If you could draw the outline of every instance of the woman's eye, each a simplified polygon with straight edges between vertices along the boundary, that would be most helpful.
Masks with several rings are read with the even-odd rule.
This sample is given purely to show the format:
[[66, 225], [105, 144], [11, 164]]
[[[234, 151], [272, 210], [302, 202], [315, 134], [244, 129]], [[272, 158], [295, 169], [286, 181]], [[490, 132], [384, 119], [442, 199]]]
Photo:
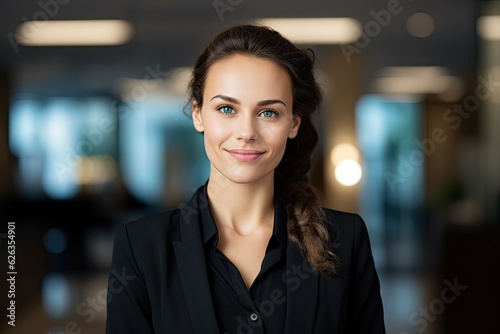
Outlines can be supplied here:
[[232, 107], [228, 106], [220, 106], [220, 107], [216, 109], [218, 110], [223, 114], [230, 114], [234, 112], [234, 109]]
[[278, 116], [277, 115], [277, 113], [275, 111], [271, 110], [265, 110], [261, 112], [261, 115], [265, 118], [269, 118]]

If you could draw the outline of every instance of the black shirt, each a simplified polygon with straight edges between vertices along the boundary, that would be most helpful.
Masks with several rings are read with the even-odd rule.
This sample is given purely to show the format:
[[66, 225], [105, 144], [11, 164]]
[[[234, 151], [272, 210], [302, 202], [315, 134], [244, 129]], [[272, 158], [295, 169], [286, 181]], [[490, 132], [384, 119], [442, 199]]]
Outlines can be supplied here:
[[[243, 279], [236, 266], [217, 248], [218, 238], [218, 231], [209, 207], [205, 204], [201, 209], [201, 222], [209, 282], [216, 317], [221, 333], [230, 334], [250, 333], [254, 334], [263, 333], [284, 333], [286, 316], [286, 295], [287, 287], [283, 278], [286, 270], [287, 218], [285, 209], [280, 199], [275, 195], [274, 203], [275, 207], [273, 233], [270, 239], [260, 271], [249, 290], [246, 287]], [[206, 184], [202, 195], [207, 198]]]

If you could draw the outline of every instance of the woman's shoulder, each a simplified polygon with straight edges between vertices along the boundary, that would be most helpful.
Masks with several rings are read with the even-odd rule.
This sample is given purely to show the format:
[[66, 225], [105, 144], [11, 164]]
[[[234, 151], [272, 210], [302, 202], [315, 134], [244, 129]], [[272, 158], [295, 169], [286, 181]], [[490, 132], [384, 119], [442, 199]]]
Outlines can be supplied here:
[[337, 226], [340, 228], [348, 228], [361, 227], [361, 225], [365, 225], [364, 221], [359, 214], [350, 212], [342, 211], [337, 210], [328, 208], [323, 208], [326, 218], [328, 222]]
[[179, 232], [179, 221], [180, 209], [175, 209], [148, 215], [122, 224], [117, 228], [116, 236], [119, 237], [125, 233], [131, 243], [147, 244], [153, 242], [157, 239], [164, 239], [166, 237], [175, 237]]
[[368, 233], [366, 225], [364, 221], [359, 214], [331, 209], [329, 208], [323, 208], [327, 222], [326, 226], [329, 230], [333, 240], [344, 243], [357, 243], [368, 237]]

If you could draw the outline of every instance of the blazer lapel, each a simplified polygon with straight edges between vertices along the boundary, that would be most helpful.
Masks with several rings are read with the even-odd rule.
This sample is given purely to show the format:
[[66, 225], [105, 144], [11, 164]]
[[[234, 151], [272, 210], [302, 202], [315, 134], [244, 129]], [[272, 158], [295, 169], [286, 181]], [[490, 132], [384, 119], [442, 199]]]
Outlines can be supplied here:
[[216, 334], [220, 333], [218, 327], [213, 306], [207, 274], [199, 216], [200, 216], [199, 206], [207, 202], [202, 203], [198, 198], [203, 195], [198, 190], [188, 203], [183, 206], [180, 210], [180, 221], [181, 237], [182, 241], [173, 241], [173, 245], [178, 265], [180, 276], [188, 310], [195, 333], [200, 334], [212, 333]]
[[317, 304], [318, 286], [318, 274], [312, 272], [311, 268], [298, 249], [288, 241], [287, 250], [287, 270], [286, 274], [287, 292], [287, 315], [285, 329], [285, 333], [299, 333], [301, 334], [312, 333]]

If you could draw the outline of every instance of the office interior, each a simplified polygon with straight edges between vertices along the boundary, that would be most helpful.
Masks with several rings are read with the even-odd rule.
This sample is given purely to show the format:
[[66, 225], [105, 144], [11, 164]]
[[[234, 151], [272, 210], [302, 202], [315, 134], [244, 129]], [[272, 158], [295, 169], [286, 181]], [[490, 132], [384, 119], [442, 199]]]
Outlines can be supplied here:
[[[446, 0], [303, 1], [187, 0], [20, 0], [0, 3], [0, 240], [2, 277], [0, 332], [18, 334], [105, 333], [106, 291], [114, 232], [119, 225], [147, 215], [181, 206], [208, 178], [209, 164], [203, 148], [203, 138], [192, 126], [186, 87], [197, 55], [216, 34], [233, 25], [251, 23], [270, 25], [301, 47], [309, 47], [316, 53], [317, 75], [325, 97], [315, 121], [320, 137], [310, 177], [328, 208], [359, 213], [367, 224], [375, 263], [380, 277], [387, 333], [489, 333], [497, 328], [500, 294], [497, 280], [500, 256], [500, 1]], [[15, 327], [8, 324], [9, 290], [8, 245], [10, 230], [15, 230]]]

